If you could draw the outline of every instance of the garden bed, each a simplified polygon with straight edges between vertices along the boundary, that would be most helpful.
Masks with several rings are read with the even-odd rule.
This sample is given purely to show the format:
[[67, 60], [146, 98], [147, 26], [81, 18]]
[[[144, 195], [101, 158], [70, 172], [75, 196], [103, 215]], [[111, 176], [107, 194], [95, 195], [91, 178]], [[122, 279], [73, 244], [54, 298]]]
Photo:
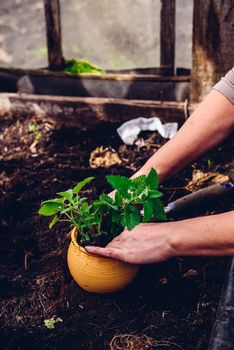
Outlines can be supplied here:
[[[123, 145], [116, 132], [117, 124], [99, 123], [93, 130], [83, 131], [73, 128], [59, 127], [52, 119], [44, 117], [39, 119], [32, 116], [18, 121], [6, 120], [1, 123], [0, 153], [0, 223], [1, 227], [0, 286], [0, 331], [1, 345], [5, 350], [20, 349], [82, 349], [86, 350], [129, 349], [194, 349], [198, 350], [207, 349], [212, 328], [221, 292], [227, 262], [226, 258], [177, 258], [155, 265], [142, 267], [137, 279], [126, 289], [114, 295], [94, 295], [81, 290], [71, 278], [66, 263], [66, 252], [69, 242], [65, 235], [68, 230], [58, 227], [50, 231], [46, 220], [38, 216], [37, 212], [42, 200], [53, 197], [55, 193], [69, 188], [85, 177], [96, 176], [96, 189], [91, 183], [91, 190], [85, 192], [88, 197], [93, 198], [103, 192], [110, 191], [103, 178], [108, 174], [120, 174], [128, 176], [138, 169], [165, 141], [159, 137], [157, 133], [144, 133], [138, 145], [130, 146]], [[165, 204], [190, 192], [185, 187], [191, 181], [193, 170], [198, 169], [207, 172], [227, 174], [229, 169], [232, 157], [229, 151], [234, 144], [231, 139], [215, 151], [210, 153], [205, 157], [162, 186]], [[90, 164], [90, 155], [96, 148], [102, 146], [113, 155], [113, 164], [117, 154], [120, 161], [108, 168], [103, 159], [92, 158], [92, 168]], [[220, 212], [233, 208], [229, 201], [218, 203], [202, 214]], [[61, 317], [62, 322], [57, 323], [54, 329], [45, 328], [44, 321], [53, 317]]]
[[88, 97], [119, 98], [145, 100], [151, 100], [174, 101], [182, 102], [189, 97], [189, 85], [190, 79], [189, 72], [185, 72], [181, 69], [176, 70], [177, 76], [166, 70], [149, 68], [145, 69], [106, 72], [101, 74], [79, 74], [60, 72], [52, 72], [45, 69], [35, 70], [31, 70], [12, 68], [0, 68], [0, 92], [17, 92], [30, 94], [43, 95], [71, 96]]

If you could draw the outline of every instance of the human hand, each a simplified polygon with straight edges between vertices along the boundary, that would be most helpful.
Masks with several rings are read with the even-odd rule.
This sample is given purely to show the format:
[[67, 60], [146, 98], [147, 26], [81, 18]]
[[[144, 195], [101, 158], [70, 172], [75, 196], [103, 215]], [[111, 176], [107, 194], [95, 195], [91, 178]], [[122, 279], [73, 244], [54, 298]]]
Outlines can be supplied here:
[[117, 237], [110, 242], [105, 248], [90, 246], [86, 246], [85, 248], [87, 252], [107, 257], [116, 259], [133, 264], [146, 264], [155, 263], [166, 260], [174, 256], [175, 256], [172, 246], [170, 242], [170, 238], [173, 232], [173, 222], [168, 223], [154, 223], [140, 224], [131, 231], [125, 230]]
[[115, 200], [115, 195], [116, 191], [115, 190], [111, 192], [107, 195], [114, 200]]

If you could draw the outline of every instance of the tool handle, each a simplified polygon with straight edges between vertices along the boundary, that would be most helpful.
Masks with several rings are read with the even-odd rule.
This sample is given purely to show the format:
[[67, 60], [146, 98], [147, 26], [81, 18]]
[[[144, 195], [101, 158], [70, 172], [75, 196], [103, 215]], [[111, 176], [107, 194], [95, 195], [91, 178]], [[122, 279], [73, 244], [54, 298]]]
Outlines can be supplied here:
[[234, 182], [225, 182], [219, 184], [213, 185], [203, 189], [198, 190], [198, 191], [185, 196], [170, 203], [169, 203], [165, 209], [166, 214], [171, 214], [180, 212], [184, 211], [188, 211], [201, 205], [208, 202], [228, 196], [233, 195], [234, 191]]

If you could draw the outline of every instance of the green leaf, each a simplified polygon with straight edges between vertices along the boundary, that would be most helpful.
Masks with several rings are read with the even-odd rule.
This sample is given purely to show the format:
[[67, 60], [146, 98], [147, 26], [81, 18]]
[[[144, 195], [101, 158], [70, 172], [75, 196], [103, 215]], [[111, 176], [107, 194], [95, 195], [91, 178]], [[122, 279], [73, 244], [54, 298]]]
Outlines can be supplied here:
[[158, 186], [158, 175], [155, 169], [153, 168], [152, 168], [148, 175], [146, 179], [146, 183], [150, 188], [151, 189], [157, 190]]
[[89, 204], [86, 202], [84, 202], [81, 207], [82, 208], [80, 208], [82, 212], [89, 212]]
[[34, 133], [32, 132], [36, 132], [38, 129], [38, 128], [37, 124], [32, 122], [32, 124], [31, 122], [28, 126], [28, 131]]
[[150, 190], [148, 196], [148, 198], [152, 199], [157, 198], [159, 198], [163, 196], [163, 193], [159, 191], [154, 190]]
[[123, 199], [130, 199], [131, 198], [131, 194], [127, 192], [129, 191], [125, 190], [119, 190], [120, 194], [121, 195]]
[[69, 190], [61, 192], [58, 193], [58, 194], [66, 199], [71, 200], [73, 196], [73, 191], [74, 190], [70, 189]]
[[81, 204], [86, 201], [87, 201], [87, 197], [83, 197], [78, 199], [78, 203]]
[[115, 200], [116, 204], [120, 207], [122, 206], [123, 199], [121, 195], [117, 190], [115, 193]]
[[116, 210], [117, 209], [118, 209], [117, 205], [115, 205], [115, 203], [113, 199], [107, 195], [103, 194], [99, 196], [100, 201], [104, 204]]
[[58, 221], [59, 219], [60, 218], [56, 215], [50, 223], [49, 226], [50, 229], [52, 229], [52, 228]]
[[89, 177], [80, 182], [72, 189], [73, 193], [78, 194], [83, 187], [88, 183], [94, 179], [94, 177]]
[[144, 204], [144, 213], [143, 222], [148, 222], [152, 217], [154, 212], [153, 207], [153, 202], [151, 201], [146, 201]]
[[48, 201], [44, 203], [40, 209], [38, 213], [41, 215], [46, 216], [51, 216], [55, 214], [59, 211], [60, 205], [59, 203], [51, 202]]
[[125, 219], [126, 225], [128, 230], [131, 230], [139, 224], [140, 224], [141, 220], [141, 217], [137, 209], [133, 206], [127, 206], [125, 209]]
[[99, 207], [104, 203], [100, 200], [96, 200], [92, 202], [94, 203], [91, 205], [95, 208]]
[[42, 202], [43, 205], [47, 203], [54, 203], [63, 204], [64, 202], [64, 198], [55, 198], [57, 199], [53, 199]]
[[131, 180], [124, 176], [114, 175], [107, 175], [106, 178], [109, 184], [115, 189], [121, 192], [126, 191], [127, 193], [127, 191], [131, 185]]
[[166, 215], [165, 213], [163, 204], [160, 199], [154, 199], [153, 201], [152, 199], [153, 207], [153, 213], [154, 217], [161, 220], [165, 220], [166, 219]]
[[57, 317], [56, 319], [54, 315], [53, 317], [49, 319], [45, 319], [44, 322], [45, 327], [47, 327], [49, 329], [54, 329], [56, 324], [60, 322], [64, 322], [62, 321], [64, 320], [59, 317]]
[[129, 217], [129, 220], [127, 222], [127, 228], [129, 231], [136, 227], [141, 222], [140, 219], [139, 213], [134, 213], [136, 212], [132, 213], [131, 213]]
[[125, 216], [123, 215], [120, 216], [120, 222], [119, 220], [120, 225], [124, 228], [123, 229], [126, 227], [126, 223]]
[[73, 212], [74, 208], [73, 206], [69, 206], [67, 207], [63, 207], [61, 211], [61, 214], [70, 213], [68, 212]]
[[145, 184], [140, 184], [142, 185], [139, 185], [135, 192], [136, 197], [137, 196], [140, 196], [143, 191], [144, 191], [146, 187]]
[[114, 213], [112, 216], [112, 222], [115, 223], [120, 223], [121, 219], [120, 215], [118, 213]]
[[131, 184], [132, 184], [134, 188], [138, 188], [140, 185], [144, 185], [146, 181], [146, 177], [145, 175], [141, 175], [133, 179], [131, 179]]

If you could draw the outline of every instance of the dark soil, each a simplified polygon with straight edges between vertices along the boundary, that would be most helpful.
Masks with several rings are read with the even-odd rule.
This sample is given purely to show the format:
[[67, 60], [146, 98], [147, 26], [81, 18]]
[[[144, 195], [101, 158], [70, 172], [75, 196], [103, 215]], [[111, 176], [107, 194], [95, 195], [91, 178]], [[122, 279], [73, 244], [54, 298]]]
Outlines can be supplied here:
[[[92, 349], [96, 350], [117, 349], [115, 340], [123, 344], [119, 349], [127, 350], [126, 335], [132, 334], [132, 349], [194, 349], [198, 350], [207, 349], [210, 335], [220, 295], [227, 262], [226, 258], [178, 258], [156, 265], [143, 267], [135, 281], [126, 289], [114, 295], [96, 295], [85, 292], [71, 279], [66, 262], [66, 252], [69, 242], [66, 236], [69, 228], [58, 226], [50, 232], [47, 219], [38, 216], [37, 212], [41, 201], [52, 197], [59, 191], [68, 189], [86, 176], [95, 176], [96, 180], [85, 193], [89, 198], [94, 198], [101, 193], [110, 191], [104, 180], [106, 174], [121, 174], [129, 176], [144, 163], [164, 141], [155, 133], [144, 133], [145, 146], [123, 146], [115, 131], [116, 125], [102, 124], [93, 131], [83, 132], [58, 127], [50, 120], [26, 120], [11, 123], [1, 123], [0, 150], [0, 225], [1, 229], [0, 242], [1, 249], [0, 262], [0, 348], [7, 350], [45, 349], [82, 350]], [[205, 157], [165, 184], [161, 189], [165, 194], [164, 203], [188, 193], [185, 186], [191, 178], [193, 168], [224, 173], [228, 173], [232, 156], [233, 142], [231, 138], [227, 143]], [[89, 162], [90, 153], [98, 146], [107, 146], [117, 150], [123, 164], [105, 168], [90, 169]], [[209, 209], [210, 213], [230, 210], [234, 206], [228, 202], [216, 203]], [[62, 322], [56, 324], [54, 329], [47, 329], [44, 324], [44, 320], [54, 317], [61, 317]], [[37, 131], [29, 132], [28, 127], [34, 123]], [[138, 341], [134, 346], [134, 338]]]

